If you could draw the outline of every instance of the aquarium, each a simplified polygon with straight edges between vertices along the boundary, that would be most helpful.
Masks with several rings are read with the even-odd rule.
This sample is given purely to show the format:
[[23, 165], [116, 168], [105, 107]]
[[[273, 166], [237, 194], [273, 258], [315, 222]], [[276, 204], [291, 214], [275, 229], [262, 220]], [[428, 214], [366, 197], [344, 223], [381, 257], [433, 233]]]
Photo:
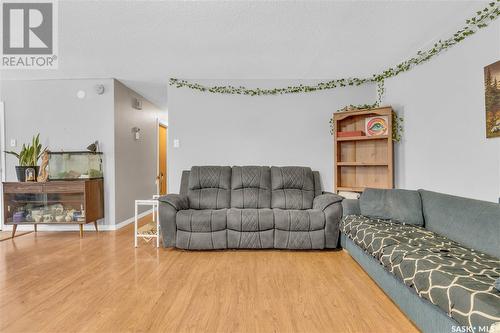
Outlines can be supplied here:
[[49, 162], [48, 166], [49, 180], [60, 180], [83, 179], [88, 179], [103, 178], [102, 162], [102, 152], [87, 152], [83, 151], [81, 152], [49, 152]]

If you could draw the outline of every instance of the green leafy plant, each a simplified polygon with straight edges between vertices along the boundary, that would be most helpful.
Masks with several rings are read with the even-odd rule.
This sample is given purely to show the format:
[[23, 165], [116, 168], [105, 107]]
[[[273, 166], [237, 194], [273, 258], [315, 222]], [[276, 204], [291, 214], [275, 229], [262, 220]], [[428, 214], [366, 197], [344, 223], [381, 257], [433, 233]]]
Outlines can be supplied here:
[[301, 84], [294, 86], [264, 89], [262, 88], [249, 88], [242, 86], [208, 86], [186, 80], [174, 78], [170, 78], [169, 84], [174, 87], [179, 88], [187, 88], [204, 92], [224, 94], [234, 94], [254, 96], [279, 95], [283, 94], [312, 92], [350, 86], [358, 86], [368, 83], [378, 83], [377, 91], [380, 97], [384, 91], [383, 81], [395, 76], [429, 60], [437, 55], [462, 41], [475, 33], [479, 30], [486, 27], [500, 15], [500, 0], [496, 0], [489, 3], [488, 6], [477, 12], [470, 18], [465, 21], [465, 25], [448, 38], [443, 40], [439, 40], [426, 50], [419, 50], [416, 55], [407, 60], [403, 61], [395, 66], [386, 68], [386, 69], [369, 77], [361, 78], [351, 77], [332, 80], [318, 83], [314, 85], [305, 85]]
[[39, 138], [40, 134], [38, 134], [32, 138], [31, 144], [23, 144], [21, 151], [19, 153], [12, 151], [5, 151], [6, 154], [12, 155], [18, 158], [19, 162], [19, 166], [37, 166], [37, 163], [42, 154], [46, 149], [46, 148], [42, 150], [42, 146], [40, 142], [39, 143]]

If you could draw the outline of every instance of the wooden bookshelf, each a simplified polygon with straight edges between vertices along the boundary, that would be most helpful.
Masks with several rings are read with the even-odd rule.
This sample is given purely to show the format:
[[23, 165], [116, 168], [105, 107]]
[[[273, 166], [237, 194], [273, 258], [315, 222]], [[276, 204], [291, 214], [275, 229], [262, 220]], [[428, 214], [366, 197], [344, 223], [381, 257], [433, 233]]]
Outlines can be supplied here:
[[[366, 187], [375, 188], [393, 188], [393, 154], [392, 131], [392, 108], [388, 106], [373, 109], [357, 110], [334, 113], [333, 117], [335, 130], [334, 135], [334, 183], [335, 191], [343, 191], [362, 192]], [[338, 132], [357, 131], [365, 131], [365, 119], [374, 116], [387, 116], [388, 120], [388, 135], [368, 136], [338, 137]]]

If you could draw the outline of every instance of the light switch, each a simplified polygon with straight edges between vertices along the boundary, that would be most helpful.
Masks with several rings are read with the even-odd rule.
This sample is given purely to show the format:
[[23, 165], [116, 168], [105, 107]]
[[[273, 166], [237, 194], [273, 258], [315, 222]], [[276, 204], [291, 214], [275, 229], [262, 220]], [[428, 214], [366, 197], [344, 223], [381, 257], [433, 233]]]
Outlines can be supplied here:
[[12, 147], [16, 147], [16, 139], [10, 139], [10, 146]]
[[178, 148], [180, 147], [180, 143], [179, 139], [174, 139], [174, 145], [173, 143], [174, 148]]

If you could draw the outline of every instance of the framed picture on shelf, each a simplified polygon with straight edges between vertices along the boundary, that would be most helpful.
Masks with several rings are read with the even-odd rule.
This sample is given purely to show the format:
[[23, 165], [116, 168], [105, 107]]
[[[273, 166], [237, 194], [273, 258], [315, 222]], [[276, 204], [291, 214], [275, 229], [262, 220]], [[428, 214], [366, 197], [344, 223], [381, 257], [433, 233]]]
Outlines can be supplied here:
[[388, 120], [388, 116], [376, 116], [372, 117], [369, 117], [365, 118], [365, 130], [366, 136], [377, 136], [388, 135], [389, 131], [388, 124], [389, 124]]

